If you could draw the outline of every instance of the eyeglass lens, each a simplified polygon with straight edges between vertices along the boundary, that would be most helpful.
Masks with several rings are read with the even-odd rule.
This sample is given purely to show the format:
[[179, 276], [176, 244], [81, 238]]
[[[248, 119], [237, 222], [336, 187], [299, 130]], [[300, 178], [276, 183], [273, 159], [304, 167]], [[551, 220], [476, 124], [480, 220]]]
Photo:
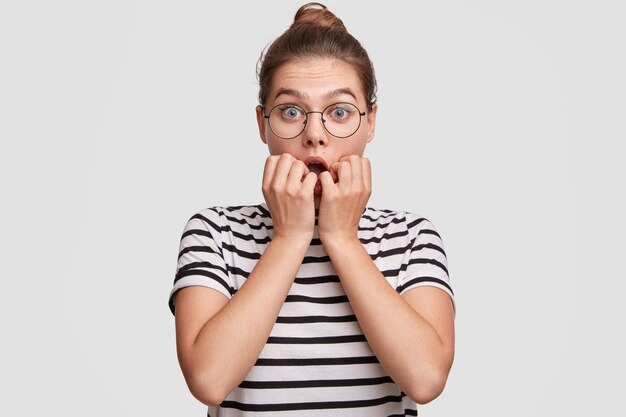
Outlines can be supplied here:
[[271, 130], [279, 137], [288, 139], [298, 136], [305, 128], [311, 113], [321, 113], [322, 120], [321, 121], [326, 129], [331, 135], [342, 138], [350, 136], [358, 130], [361, 120], [361, 114], [357, 107], [349, 103], [336, 103], [327, 107], [321, 112], [306, 112], [298, 106], [291, 104], [284, 104], [278, 105], [272, 108], [269, 114], [269, 122]]

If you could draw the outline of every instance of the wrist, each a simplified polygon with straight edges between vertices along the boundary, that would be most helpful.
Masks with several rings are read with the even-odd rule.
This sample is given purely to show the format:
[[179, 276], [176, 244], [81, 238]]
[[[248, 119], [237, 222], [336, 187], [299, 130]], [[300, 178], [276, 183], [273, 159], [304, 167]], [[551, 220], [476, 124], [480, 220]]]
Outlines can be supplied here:
[[354, 247], [355, 245], [362, 246], [356, 231], [353, 233], [320, 233], [320, 240], [329, 254], [331, 251], [338, 250], [342, 250], [346, 248]]
[[292, 247], [295, 249], [306, 249], [310, 244], [313, 238], [313, 232], [291, 233], [275, 233], [270, 243], [275, 246], [279, 245], [283, 246]]

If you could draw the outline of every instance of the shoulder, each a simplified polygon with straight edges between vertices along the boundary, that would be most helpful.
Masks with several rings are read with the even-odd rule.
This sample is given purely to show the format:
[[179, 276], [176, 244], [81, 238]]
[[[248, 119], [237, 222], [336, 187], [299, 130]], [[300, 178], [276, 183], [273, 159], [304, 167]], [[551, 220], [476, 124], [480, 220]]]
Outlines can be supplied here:
[[219, 232], [237, 230], [242, 232], [250, 229], [257, 230], [264, 229], [262, 230], [272, 229], [272, 219], [268, 210], [263, 204], [256, 204], [254, 205], [230, 206], [214, 206], [206, 207], [194, 213], [190, 218], [188, 223], [197, 225], [201, 224], [204, 228], [209, 227], [212, 231]]
[[419, 213], [411, 212], [402, 210], [384, 209], [379, 209], [371, 207], [366, 207], [361, 219], [361, 223], [360, 227], [365, 230], [373, 230], [373, 228], [379, 229], [383, 228], [388, 232], [408, 232], [411, 239], [415, 239], [419, 234], [426, 233], [435, 235], [440, 237], [433, 223], [426, 217]]
[[197, 219], [209, 223], [216, 229], [225, 226], [235, 224], [246, 225], [256, 225], [267, 224], [271, 219], [269, 212], [263, 204], [255, 205], [225, 206], [212, 206], [204, 208], [198, 211], [191, 216], [190, 220]]
[[362, 216], [362, 220], [372, 223], [381, 224], [395, 224], [404, 226], [408, 229], [412, 229], [426, 223], [431, 223], [425, 217], [419, 214], [401, 210], [383, 209], [379, 209], [371, 207], [366, 207]]

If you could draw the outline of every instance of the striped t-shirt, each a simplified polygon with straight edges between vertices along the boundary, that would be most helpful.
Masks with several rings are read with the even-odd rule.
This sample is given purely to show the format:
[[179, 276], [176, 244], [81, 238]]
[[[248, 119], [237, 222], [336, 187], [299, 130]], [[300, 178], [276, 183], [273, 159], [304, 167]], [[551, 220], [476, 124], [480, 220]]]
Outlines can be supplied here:
[[[384, 371], [365, 338], [333, 266], [318, 237], [316, 226], [314, 236], [266, 344], [254, 366], [239, 386], [228, 395], [220, 407], [208, 407], [208, 417], [246, 416], [314, 417], [331, 416], [380, 417], [417, 416], [417, 405], [393, 381]], [[273, 236], [272, 219], [264, 202], [259, 205], [204, 208], [189, 219], [182, 234], [174, 283], [169, 299], [170, 310], [175, 315], [175, 293], [185, 286], [199, 285], [212, 288], [231, 298], [244, 283]], [[366, 207], [359, 223], [358, 237], [370, 256], [389, 283], [400, 294], [418, 286], [435, 286], [448, 293], [454, 303], [442, 240], [432, 224], [427, 219], [407, 212], [375, 209]]]

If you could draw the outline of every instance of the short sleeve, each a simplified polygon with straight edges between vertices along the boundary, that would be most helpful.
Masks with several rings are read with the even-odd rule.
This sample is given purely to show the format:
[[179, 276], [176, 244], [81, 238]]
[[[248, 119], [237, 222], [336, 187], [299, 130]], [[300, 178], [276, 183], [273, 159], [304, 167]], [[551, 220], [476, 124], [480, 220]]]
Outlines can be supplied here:
[[411, 240], [411, 250], [398, 282], [397, 292], [402, 294], [411, 289], [421, 286], [435, 286], [449, 294], [456, 314], [456, 305], [448, 271], [447, 260], [442, 239], [435, 227], [429, 220], [407, 212], [406, 217], [408, 233]]
[[220, 216], [216, 209], [208, 208], [197, 213], [189, 219], [185, 226], [180, 240], [176, 271], [172, 289], [169, 296], [169, 307], [172, 313], [175, 314], [175, 294], [181, 289], [188, 286], [205, 286], [216, 290], [230, 298], [234, 292], [222, 252]]

